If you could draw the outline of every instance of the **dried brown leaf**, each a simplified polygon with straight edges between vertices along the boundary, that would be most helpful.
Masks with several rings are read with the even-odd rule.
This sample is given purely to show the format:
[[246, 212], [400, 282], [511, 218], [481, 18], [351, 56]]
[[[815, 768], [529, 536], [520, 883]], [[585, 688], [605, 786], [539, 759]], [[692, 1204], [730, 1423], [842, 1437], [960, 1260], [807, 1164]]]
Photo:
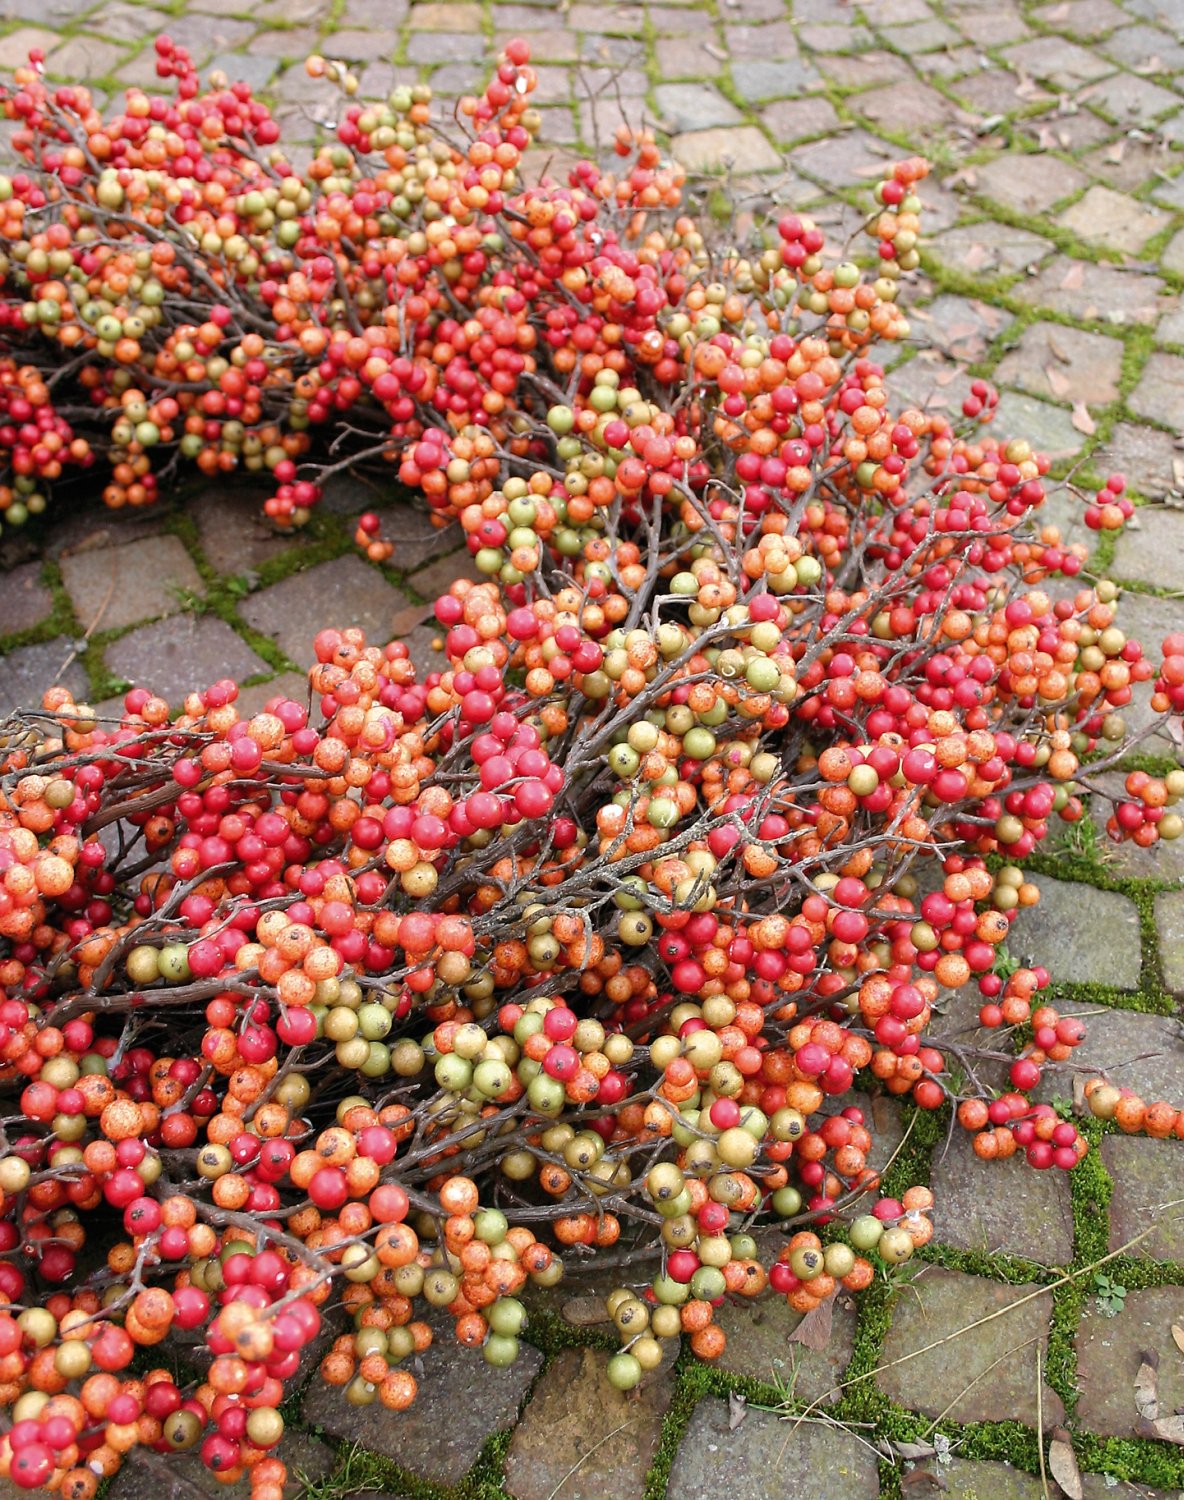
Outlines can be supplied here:
[[901, 1488], [922, 1495], [944, 1491], [949, 1487], [945, 1478], [930, 1469], [912, 1469], [901, 1478]]
[[1080, 288], [1084, 281], [1084, 267], [1081, 261], [1074, 261], [1060, 282], [1061, 289], [1068, 290], [1074, 290]]
[[1070, 389], [1071, 383], [1067, 378], [1052, 366], [1046, 366], [1044, 371], [1051, 393], [1058, 399], [1066, 395]]
[[1086, 405], [1082, 400], [1074, 403], [1071, 419], [1071, 423], [1075, 430], [1087, 436], [1093, 435], [1096, 431], [1096, 424], [1090, 415]]
[[1083, 1488], [1081, 1475], [1069, 1434], [1063, 1427], [1057, 1426], [1052, 1429], [1048, 1457], [1049, 1470], [1068, 1500], [1083, 1500]]
[[1177, 1414], [1172, 1416], [1151, 1420], [1140, 1419], [1136, 1424], [1136, 1431], [1139, 1436], [1151, 1438], [1184, 1447], [1184, 1415]]
[[934, 1446], [925, 1442], [915, 1442], [893, 1441], [891, 1446], [896, 1455], [903, 1459], [912, 1461], [933, 1456], [937, 1451]]
[[804, 1316], [789, 1338], [789, 1342], [797, 1343], [816, 1352], [826, 1349], [831, 1339], [833, 1319], [833, 1297], [827, 1297], [815, 1308]]
[[1117, 165], [1122, 163], [1125, 153], [1125, 141], [1120, 140], [1109, 147], [1104, 156], [1105, 163]]
[[1155, 1350], [1142, 1351], [1139, 1367], [1135, 1378], [1134, 1391], [1135, 1407], [1140, 1418], [1147, 1421], [1154, 1421], [1159, 1415], [1158, 1381], [1158, 1355]]
[[1064, 347], [1058, 340], [1055, 334], [1050, 329], [1046, 337], [1047, 346], [1056, 359], [1063, 364], [1071, 364], [1071, 356], [1066, 352]]
[[1171, 1331], [1174, 1342], [1181, 1353], [1184, 1353], [1184, 1325], [1174, 1322], [1171, 1326]]
[[729, 1393], [729, 1431], [735, 1431], [747, 1417], [747, 1398], [742, 1394], [733, 1391]]

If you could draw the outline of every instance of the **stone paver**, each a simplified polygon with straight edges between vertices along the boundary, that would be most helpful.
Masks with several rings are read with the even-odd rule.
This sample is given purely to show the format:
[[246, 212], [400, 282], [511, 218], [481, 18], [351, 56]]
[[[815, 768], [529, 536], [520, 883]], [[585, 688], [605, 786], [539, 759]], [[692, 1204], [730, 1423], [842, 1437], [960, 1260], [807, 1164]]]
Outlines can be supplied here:
[[177, 615], [134, 630], [107, 647], [103, 657], [111, 674], [135, 686], [147, 687], [178, 706], [184, 695], [228, 676], [237, 680], [269, 671], [269, 666], [221, 619], [210, 616]]
[[717, 1319], [729, 1339], [718, 1366], [724, 1370], [790, 1386], [796, 1399], [808, 1403], [832, 1400], [852, 1352], [856, 1322], [855, 1309], [847, 1299], [834, 1306], [831, 1336], [826, 1348], [819, 1351], [789, 1340], [801, 1321], [801, 1315], [791, 1311], [782, 1296], [769, 1294], [757, 1299], [738, 1299], [721, 1309]]
[[1133, 1387], [1144, 1350], [1159, 1353], [1158, 1393], [1161, 1413], [1169, 1415], [1184, 1405], [1184, 1365], [1171, 1333], [1172, 1324], [1184, 1318], [1184, 1287], [1165, 1286], [1127, 1291], [1122, 1312], [1107, 1317], [1091, 1299], [1082, 1318], [1076, 1342], [1080, 1393], [1076, 1414], [1078, 1421], [1093, 1432], [1116, 1437], [1134, 1437], [1138, 1420]]
[[1179, 1146], [1175, 1140], [1149, 1140], [1120, 1136], [1108, 1136], [1101, 1145], [1102, 1159], [1114, 1182], [1110, 1206], [1110, 1248], [1116, 1251], [1150, 1228], [1152, 1232], [1128, 1253], [1165, 1261], [1184, 1262], [1184, 1205], [1180, 1205]]
[[1010, 385], [1042, 398], [1065, 402], [1084, 402], [1093, 407], [1107, 406], [1117, 398], [1123, 347], [1117, 339], [1048, 323], [1034, 323], [1025, 330], [1018, 345], [996, 366], [995, 377], [1000, 383]]
[[0, 588], [0, 638], [30, 629], [48, 616], [53, 611], [53, 593], [41, 582], [41, 565], [34, 561], [14, 568], [4, 576]]
[[418, 1398], [408, 1410], [393, 1415], [379, 1403], [352, 1409], [339, 1391], [316, 1379], [310, 1384], [303, 1408], [304, 1419], [333, 1436], [348, 1437], [389, 1458], [416, 1475], [447, 1485], [457, 1485], [476, 1459], [489, 1436], [517, 1420], [519, 1408], [543, 1364], [542, 1354], [524, 1343], [517, 1361], [506, 1369], [494, 1369], [477, 1352], [458, 1352], [454, 1337], [437, 1322], [435, 1340], [421, 1357], [423, 1372]]
[[[674, 1389], [669, 1369], [662, 1366], [648, 1377], [633, 1397], [612, 1388], [605, 1373], [608, 1357], [604, 1352], [585, 1349], [563, 1351], [552, 1365], [537, 1399], [531, 1402], [512, 1439], [506, 1459], [506, 1487], [515, 1500], [548, 1500], [559, 1491], [573, 1500], [629, 1500], [641, 1492], [660, 1437], [661, 1423]], [[607, 1440], [594, 1441], [592, 1434]]]
[[1176, 433], [1184, 433], [1184, 359], [1173, 355], [1154, 353], [1149, 358], [1128, 403], [1134, 413], [1171, 428]]
[[679, 1500], [685, 1496], [725, 1493], [733, 1500], [849, 1500], [856, 1496], [870, 1500], [879, 1493], [875, 1452], [851, 1432], [810, 1423], [792, 1424], [764, 1411], [750, 1409], [741, 1424], [731, 1431], [727, 1403], [710, 1397], [696, 1407], [673, 1463], [666, 1493], [669, 1500]]
[[61, 559], [62, 579], [74, 608], [75, 615], [85, 629], [104, 631], [121, 628], [137, 621], [172, 614], [182, 609], [184, 592], [202, 593], [202, 579], [179, 537], [159, 536], [108, 548], [80, 551]]
[[1010, 943], [1012, 950], [1045, 965], [1060, 981], [1108, 984], [1120, 989], [1137, 989], [1140, 975], [1140, 940], [1137, 908], [1126, 896], [1041, 875], [1033, 877], [1041, 892], [1041, 902], [1017, 921]]
[[1169, 214], [1145, 206], [1126, 195], [1096, 184], [1079, 200], [1059, 215], [1058, 222], [1064, 228], [1072, 231], [1089, 243], [1105, 249], [1134, 255], [1170, 222]]
[[[1178, 1093], [1184, 1054], [1184, 1033], [1177, 1018], [1142, 1014], [1138, 1012], [1060, 1000], [1058, 1008], [1062, 1014], [1082, 1016], [1086, 1027], [1086, 1039], [1073, 1050], [1072, 1061], [1075, 1066], [1106, 1077], [1117, 1085], [1133, 1089], [1148, 1101], [1165, 1098], [1174, 1099]], [[1043, 1099], [1070, 1097], [1071, 1086], [1065, 1074], [1050, 1072], [1036, 1093]]]
[[1124, 528], [1116, 543], [1113, 568], [1115, 577], [1122, 580], [1154, 585], [1163, 577], [1184, 576], [1184, 512], [1146, 507], [1138, 511], [1131, 524]]
[[940, 1209], [935, 1215], [936, 1238], [943, 1243], [967, 1251], [1012, 1253], [1043, 1264], [1062, 1265], [1070, 1261], [1073, 1250], [1073, 1223], [1068, 1181], [1063, 1173], [1034, 1172], [1018, 1157], [987, 1163], [975, 1157], [968, 1132], [956, 1131], [947, 1145], [937, 1147], [930, 1182]]
[[0, 673], [0, 714], [21, 707], [39, 707], [43, 692], [50, 686], [56, 684], [69, 688], [77, 701], [86, 697], [87, 675], [77, 659], [71, 660], [75, 644], [63, 636], [45, 643], [18, 648], [5, 655]]
[[315, 631], [328, 625], [362, 627], [371, 643], [383, 645], [390, 636], [392, 615], [407, 602], [378, 571], [355, 556], [345, 556], [297, 574], [243, 601], [240, 612], [250, 627], [273, 638], [285, 655], [300, 664], [307, 660]]
[[[1031, 1287], [1012, 1285], [929, 1266], [898, 1295], [876, 1379], [881, 1389], [895, 1401], [931, 1416], [947, 1416], [959, 1422], [1018, 1420], [1034, 1426], [1036, 1418], [1036, 1347], [1046, 1348], [1050, 1307], [1048, 1295], [1030, 1298]], [[1063, 1407], [1054, 1392], [1044, 1392], [1044, 1420], [1059, 1421]]]
[[1168, 989], [1179, 998], [1184, 995], [1184, 891], [1163, 892], [1155, 899], [1155, 916], [1164, 981]]

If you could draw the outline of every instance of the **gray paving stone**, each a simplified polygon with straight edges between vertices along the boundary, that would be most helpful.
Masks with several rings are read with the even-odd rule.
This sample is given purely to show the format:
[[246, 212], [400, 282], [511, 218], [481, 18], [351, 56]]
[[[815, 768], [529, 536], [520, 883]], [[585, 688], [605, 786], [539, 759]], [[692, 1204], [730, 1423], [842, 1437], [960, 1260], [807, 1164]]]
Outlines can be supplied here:
[[1100, 110], [1118, 123], [1125, 125], [1144, 125], [1178, 108], [1180, 104], [1180, 96], [1146, 79], [1123, 73], [1107, 78], [1082, 90], [1079, 96], [1080, 102]]
[[1166, 987], [1178, 997], [1184, 996], [1184, 891], [1163, 892], [1155, 897], [1155, 911], [1160, 961]]
[[1113, 64], [1089, 50], [1056, 37], [1042, 37], [1007, 48], [1005, 55], [1011, 65], [1041, 82], [1046, 81], [1060, 89], [1072, 90], [1115, 71]]
[[911, 76], [906, 63], [894, 55], [876, 51], [855, 53], [837, 50], [837, 46], [846, 35], [846, 27], [814, 28], [833, 34], [836, 46], [835, 55], [819, 55], [816, 60], [822, 72], [842, 88], [861, 89], [891, 81], [900, 81]]
[[1003, 1161], [984, 1162], [974, 1155], [971, 1134], [959, 1128], [934, 1154], [930, 1180], [937, 1204], [934, 1214], [936, 1240], [962, 1250], [1015, 1255], [1046, 1265], [1066, 1265], [1073, 1257], [1073, 1218], [1067, 1174], [1059, 1171], [1034, 1171], [1019, 1155]]
[[1043, 1500], [1044, 1489], [1039, 1478], [1002, 1462], [972, 1461], [955, 1457], [941, 1467], [942, 1491], [946, 1500], [981, 1500], [988, 1495], [993, 1500]]
[[182, 608], [181, 591], [203, 593], [202, 579], [179, 538], [169, 535], [141, 539], [119, 546], [78, 551], [62, 557], [60, 564], [64, 583], [79, 621], [86, 629], [111, 630], [142, 620], [172, 614]]
[[725, 25], [723, 34], [725, 47], [735, 65], [797, 58], [799, 51], [798, 40], [801, 30], [783, 21], [755, 26], [737, 26]]
[[1040, 263], [1053, 247], [1049, 241], [1029, 231], [989, 221], [953, 227], [934, 237], [929, 248], [938, 258], [959, 269], [973, 273], [981, 272], [985, 275], [1018, 273]]
[[35, 560], [0, 574], [0, 637], [29, 629], [47, 617], [53, 610], [53, 594], [40, 581], [41, 565]]
[[1120, 989], [1136, 989], [1140, 979], [1140, 940], [1137, 908], [1126, 896], [1078, 883], [1055, 880], [1043, 875], [1031, 875], [1041, 892], [1040, 904], [1024, 912], [1013, 927], [1009, 947], [1016, 955], [1026, 955], [1048, 968], [1055, 981], [1108, 984]]
[[866, 186], [876, 168], [888, 165], [897, 153], [897, 148], [862, 130], [851, 130], [822, 139], [795, 150], [792, 159], [793, 171], [820, 183], [828, 189], [855, 185]]
[[1003, 391], [998, 404], [994, 426], [996, 430], [1027, 438], [1033, 446], [1053, 460], [1068, 458], [1079, 452], [1086, 439], [1073, 427], [1070, 411], [1013, 391]]
[[271, 669], [224, 621], [213, 616], [177, 615], [134, 630], [107, 647], [103, 656], [110, 673], [135, 686], [147, 687], [177, 707], [188, 692], [200, 690], [223, 678], [242, 679]]
[[917, 78], [864, 92], [851, 101], [851, 108], [881, 129], [907, 134], [920, 140], [930, 139], [947, 129], [955, 117], [956, 110], [943, 95]]
[[926, 339], [937, 349], [959, 361], [973, 363], [982, 359], [992, 339], [1010, 320], [1009, 315], [977, 299], [948, 294], [938, 297], [924, 307], [910, 309], [909, 320], [915, 337]]
[[700, 82], [696, 83], [658, 85], [654, 92], [660, 118], [674, 132], [737, 124], [741, 122], [742, 116], [735, 106], [713, 89]]
[[872, 1448], [850, 1432], [813, 1423], [787, 1423], [771, 1413], [750, 1408], [741, 1424], [731, 1431], [727, 1402], [709, 1397], [696, 1406], [672, 1465], [666, 1493], [669, 1500], [690, 1496], [726, 1493], [733, 1500], [830, 1500], [870, 1500], [879, 1493], [876, 1458]]
[[655, 44], [655, 58], [657, 66], [662, 76], [669, 79], [692, 78], [716, 78], [722, 69], [722, 61], [707, 50], [709, 38], [691, 37], [659, 37]]
[[821, 87], [821, 81], [817, 69], [800, 57], [781, 61], [750, 61], [734, 70], [733, 83], [741, 98], [750, 103], [794, 97]]
[[1160, 586], [1174, 583], [1184, 578], [1184, 513], [1164, 508], [1146, 506], [1139, 509], [1119, 534], [1116, 544], [1112, 572], [1114, 578]]
[[1047, 7], [1043, 14], [1046, 19], [1055, 18], [1054, 24], [1058, 30], [1071, 37], [1093, 39], [1101, 37], [1128, 22], [1125, 12], [1110, 0], [1072, 0], [1067, 4], [1057, 4]]
[[30, 51], [38, 49], [48, 52], [55, 48], [60, 40], [58, 33], [41, 27], [24, 26], [17, 29], [0, 39], [0, 66], [6, 73], [19, 66], [27, 64]]
[[761, 110], [762, 121], [773, 136], [780, 140], [789, 141], [829, 134], [840, 127], [839, 117], [831, 104], [824, 98], [779, 100]]
[[[1050, 1296], [1031, 1297], [1032, 1287], [1008, 1285], [928, 1265], [896, 1300], [891, 1326], [884, 1344], [877, 1383], [887, 1396], [905, 1406], [931, 1416], [946, 1416], [957, 1422], [1016, 1420], [1036, 1426], [1036, 1347], [1046, 1348], [1051, 1304]], [[1047, 1389], [1042, 1397], [1045, 1423], [1062, 1420], [1063, 1408], [1058, 1395]]]
[[1133, 492], [1146, 498], [1157, 498], [1176, 487], [1174, 461], [1184, 455], [1171, 435], [1158, 430], [1129, 423], [1120, 423], [1115, 426], [1104, 451], [1106, 464], [1124, 473]]
[[74, 82], [80, 79], [98, 79], [115, 71], [126, 54], [125, 47], [80, 32], [55, 49], [46, 59], [46, 72], [51, 76]]
[[692, 172], [714, 172], [726, 165], [739, 172], [759, 172], [775, 170], [782, 164], [781, 156], [758, 129], [750, 125], [736, 128], [722, 128], [690, 131], [676, 136], [671, 143], [671, 152], [680, 163]]
[[1080, 1395], [1076, 1414], [1079, 1425], [1103, 1436], [1135, 1437], [1137, 1418], [1133, 1386], [1144, 1349], [1160, 1353], [1158, 1390], [1160, 1410], [1167, 1415], [1184, 1405], [1184, 1364], [1172, 1339], [1171, 1326], [1184, 1315], [1184, 1287], [1167, 1286], [1127, 1292], [1123, 1310], [1112, 1318], [1101, 1314], [1092, 1300], [1087, 1304], [1076, 1339]]
[[1166, 298], [1162, 281], [1146, 272], [1124, 270], [1111, 265], [1059, 256], [1041, 268], [1039, 274], [1017, 284], [1010, 292], [1016, 299], [1035, 307], [1045, 308], [1073, 317], [1111, 323], [1118, 327], [1133, 324], [1154, 324], [1170, 301]]
[[353, 1441], [392, 1460], [415, 1475], [446, 1485], [458, 1485], [491, 1435], [515, 1422], [522, 1402], [541, 1369], [544, 1357], [532, 1346], [523, 1342], [518, 1359], [508, 1368], [494, 1369], [475, 1352], [459, 1350], [454, 1337], [436, 1320], [434, 1342], [421, 1356], [423, 1373], [416, 1402], [404, 1412], [390, 1413], [379, 1403], [359, 1408], [348, 1405], [342, 1391], [314, 1379], [302, 1407], [305, 1421], [336, 1437]]
[[[1158, 72], [1168, 70], [1176, 71], [1184, 67], [1184, 46], [1169, 33], [1149, 25], [1128, 23], [1115, 31], [1102, 45], [1104, 51], [1116, 60], [1137, 71], [1142, 70]], [[1156, 60], [1161, 66], [1153, 70], [1148, 66]]]
[[412, 31], [448, 32], [460, 33], [480, 32], [482, 24], [482, 10], [479, 5], [470, 3], [421, 3], [412, 5], [409, 24]]
[[1101, 1156], [1114, 1185], [1110, 1203], [1110, 1250], [1117, 1250], [1149, 1228], [1153, 1231], [1128, 1253], [1174, 1263], [1184, 1261], [1184, 1223], [1178, 1205], [1180, 1197], [1181, 1141], [1174, 1139], [1159, 1140], [1108, 1134], [1101, 1143]]
[[791, 1311], [783, 1296], [769, 1292], [756, 1299], [733, 1299], [720, 1309], [716, 1319], [727, 1335], [728, 1343], [717, 1364], [719, 1368], [768, 1383], [781, 1382], [792, 1388], [795, 1398], [805, 1402], [827, 1401], [837, 1396], [837, 1388], [852, 1354], [856, 1317], [852, 1300], [842, 1295], [834, 1307], [831, 1339], [822, 1351], [789, 1342], [803, 1315]]
[[[528, 1404], [514, 1432], [506, 1455], [505, 1485], [515, 1500], [549, 1500], [559, 1490], [574, 1500], [631, 1500], [641, 1492], [660, 1437], [662, 1420], [674, 1392], [670, 1367], [662, 1365], [645, 1379], [634, 1396], [613, 1389], [606, 1376], [608, 1355], [601, 1350], [571, 1349], [561, 1353], [550, 1368], [544, 1383]], [[593, 1444], [591, 1433], [602, 1439]]]
[[191, 513], [197, 525], [201, 548], [208, 563], [222, 575], [251, 574], [263, 564], [301, 545], [300, 534], [279, 532], [268, 523], [261, 507], [268, 491], [264, 488], [215, 485], [197, 494], [191, 502]]
[[[1181, 617], [1179, 601], [1144, 594], [1126, 593], [1120, 601], [1120, 627], [1128, 637], [1137, 639], [1154, 655], [1166, 634], [1179, 630]], [[1151, 710], [1152, 683], [1148, 682], [1135, 685], [1131, 702], [1122, 708], [1122, 717], [1131, 731], [1150, 730], [1149, 737], [1141, 742], [1140, 749], [1150, 753], [1165, 754], [1178, 759], [1178, 748], [1166, 728], [1164, 717]]]
[[1061, 226], [1072, 231], [1088, 242], [1130, 254], [1136, 254], [1150, 239], [1167, 225], [1170, 216], [1104, 186], [1095, 185], [1079, 200], [1057, 217]]
[[240, 613], [251, 627], [272, 638], [288, 658], [303, 667], [311, 658], [311, 644], [317, 631], [326, 627], [358, 626], [366, 631], [369, 644], [384, 644], [389, 639], [392, 616], [407, 602], [400, 593], [391, 587], [380, 572], [354, 555], [347, 555], [295, 575], [243, 601]]
[[1124, 347], [1120, 340], [1060, 325], [1035, 322], [1024, 330], [1019, 342], [996, 367], [995, 378], [999, 383], [1015, 387], [1042, 398], [1063, 402], [1083, 402], [1095, 409], [1108, 405], [1117, 399]]
[[1018, 171], [1014, 158], [1009, 154], [998, 157], [976, 169], [975, 192], [1025, 214], [1039, 214], [1048, 210], [1055, 203], [1083, 189], [1090, 180], [1079, 169], [1057, 157], [1048, 155], [1031, 164], [1031, 170]]
[[1129, 407], [1137, 414], [1169, 427], [1178, 433], [1184, 433], [1184, 358], [1154, 352], [1148, 359], [1135, 389], [1128, 400]]
[[54, 684], [69, 688], [76, 702], [86, 701], [88, 684], [85, 671], [77, 660], [70, 661], [75, 644], [63, 636], [45, 643], [19, 648], [0, 657], [0, 714], [19, 708], [39, 708], [43, 693]]
[[410, 63], [438, 64], [464, 60], [475, 64], [487, 56], [487, 44], [481, 35], [449, 33], [421, 32], [412, 36], [406, 47], [406, 58]]
[[988, 4], [969, 3], [957, 6], [957, 25], [960, 32], [979, 46], [997, 47], [1022, 39], [1028, 35], [1028, 30], [1017, 7], [1010, 4], [993, 5]]

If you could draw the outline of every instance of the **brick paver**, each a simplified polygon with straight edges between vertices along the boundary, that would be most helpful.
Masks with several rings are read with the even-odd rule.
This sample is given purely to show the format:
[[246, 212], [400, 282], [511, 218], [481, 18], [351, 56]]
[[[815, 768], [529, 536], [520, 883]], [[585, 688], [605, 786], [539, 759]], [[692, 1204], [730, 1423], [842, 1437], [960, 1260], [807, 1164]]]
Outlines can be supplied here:
[[[624, 115], [656, 124], [673, 154], [698, 172], [728, 170], [767, 204], [826, 204], [836, 243], [867, 206], [867, 181], [901, 151], [926, 150], [937, 165], [926, 187], [925, 269], [898, 389], [949, 408], [962, 396], [961, 363], [1002, 386], [998, 424], [1030, 438], [1086, 483], [1122, 466], [1145, 512], [1102, 560], [1127, 589], [1128, 629], [1149, 647], [1184, 622], [1184, 511], [1170, 504], [1184, 479], [1184, 0], [621, 0], [568, 4], [489, 0], [157, 0], [5, 0], [0, 9], [0, 69], [43, 47], [50, 75], [100, 88], [153, 84], [152, 34], [163, 25], [208, 66], [248, 81], [275, 107], [296, 160], [306, 159], [336, 114], [335, 96], [302, 69], [310, 49], [357, 64], [363, 93], [419, 78], [450, 99], [472, 90], [507, 37], [529, 33], [541, 79], [542, 160], [605, 138]], [[571, 1315], [563, 1334], [551, 1315], [527, 1332], [526, 1362], [495, 1381], [477, 1356], [435, 1345], [420, 1402], [404, 1417], [361, 1415], [316, 1386], [304, 1422], [380, 1455], [345, 1487], [419, 1494], [679, 1497], [722, 1488], [735, 1497], [863, 1497], [944, 1490], [949, 1496], [1047, 1497], [1036, 1463], [1036, 1429], [1063, 1416], [1079, 1448], [1087, 1500], [1178, 1494], [1184, 1486], [1181, 1451], [1139, 1436], [1132, 1384], [1142, 1349], [1160, 1351], [1162, 1411], [1184, 1400], [1172, 1322], [1184, 1323], [1180, 1145], [1092, 1132], [1098, 1149], [1072, 1182], [993, 1172], [921, 1125], [908, 1144], [908, 1172], [929, 1174], [939, 1199], [936, 1240], [907, 1271], [836, 1314], [830, 1345], [819, 1353], [789, 1341], [796, 1322], [780, 1301], [737, 1304], [720, 1315], [734, 1336], [719, 1370], [662, 1370], [602, 1452], [599, 1371], [604, 1327], [580, 1318], [578, 1288], [555, 1301]], [[439, 660], [426, 601], [467, 566], [459, 535], [388, 499], [383, 531], [398, 544], [389, 568], [369, 567], [351, 549], [351, 517], [383, 500], [364, 485], [342, 480], [305, 537], [280, 539], [258, 526], [251, 502], [218, 490], [190, 513], [124, 517], [85, 507], [56, 517], [38, 558], [4, 544], [0, 589], [0, 714], [57, 678], [98, 704], [157, 665], [173, 692], [229, 671], [253, 677], [244, 704], [302, 689], [290, 667], [329, 618], [405, 639], [421, 671]], [[1065, 1010], [1089, 1017], [1090, 1037], [1074, 1059], [1154, 1098], [1184, 1099], [1184, 873], [1180, 851], [1108, 850], [1103, 829], [1122, 776], [1096, 778], [1089, 826], [1032, 861], [1046, 900], [1015, 932], [1013, 955], [1049, 963]], [[954, 996], [936, 1029], [950, 1048], [975, 1027], [976, 999]], [[848, 1428], [780, 1422], [765, 1406], [797, 1411], [821, 1397]], [[1098, 1297], [1091, 1261], [1117, 1249], [1105, 1272], [1129, 1291], [1120, 1310]], [[310, 1480], [330, 1461], [318, 1440], [297, 1433]], [[581, 1437], [554, 1382], [570, 1382], [589, 1417]], [[1162, 732], [1141, 747], [1162, 766], [1180, 752]], [[1071, 1081], [1048, 1078], [1040, 1094], [1070, 1108]], [[1136, 728], [1148, 722], [1145, 687], [1126, 714]], [[749, 1398], [747, 1416], [721, 1398], [731, 1388]], [[1033, 1298], [1068, 1268], [1076, 1280]], [[1037, 1348], [1047, 1382], [1037, 1414]], [[112, 1494], [139, 1493], [122, 1477]]]

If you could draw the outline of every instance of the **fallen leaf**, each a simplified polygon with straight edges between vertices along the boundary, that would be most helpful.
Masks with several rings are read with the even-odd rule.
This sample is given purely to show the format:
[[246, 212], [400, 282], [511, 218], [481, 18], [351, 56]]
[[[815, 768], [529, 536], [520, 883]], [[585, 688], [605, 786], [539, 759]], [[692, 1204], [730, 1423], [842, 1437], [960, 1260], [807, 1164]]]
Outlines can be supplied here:
[[975, 271], [983, 266], [987, 259], [987, 250], [981, 243], [975, 242], [969, 246], [963, 258], [963, 264], [968, 271]]
[[1058, 399], [1066, 395], [1070, 388], [1071, 384], [1067, 378], [1052, 366], [1046, 366], [1044, 371], [1051, 393]]
[[1135, 1380], [1134, 1393], [1136, 1410], [1141, 1419], [1151, 1421], [1158, 1417], [1159, 1410], [1158, 1387], [1158, 1353], [1153, 1351], [1143, 1351]]
[[1110, 147], [1105, 154], [1104, 159], [1107, 163], [1117, 165], [1122, 163], [1125, 152], [1125, 141], [1119, 140]]
[[932, 1456], [937, 1452], [933, 1445], [923, 1442], [913, 1442], [895, 1441], [890, 1445], [900, 1458], [911, 1461]]
[[1179, 749], [1184, 750], [1184, 716], [1171, 716], [1167, 721], [1168, 734]]
[[1184, 459], [1177, 458], [1173, 458], [1172, 462], [1173, 478], [1174, 484], [1179, 488], [1184, 489]]
[[1081, 261], [1074, 261], [1059, 284], [1062, 290], [1074, 290], [1080, 288], [1084, 281], [1084, 267]]
[[1055, 335], [1050, 330], [1047, 335], [1047, 344], [1050, 351], [1061, 363], [1066, 364], [1071, 363], [1071, 357], [1057, 340]]
[[1068, 3], [1062, 3], [1045, 13], [1042, 18], [1046, 22], [1050, 24], [1055, 25], [1069, 17], [1070, 13], [1070, 7]]
[[815, 1308], [804, 1316], [789, 1338], [789, 1342], [797, 1343], [816, 1352], [824, 1350], [828, 1345], [831, 1338], [833, 1318], [833, 1297], [827, 1297]]
[[945, 1491], [948, 1487], [947, 1481], [941, 1476], [928, 1469], [913, 1469], [901, 1478], [901, 1489], [915, 1490], [920, 1494], [926, 1494], [932, 1490], [939, 1491]]
[[1069, 1434], [1062, 1426], [1052, 1428], [1048, 1457], [1049, 1470], [1068, 1500], [1083, 1500], [1083, 1486], [1080, 1472]]
[[1167, 71], [1158, 55], [1153, 55], [1138, 65], [1132, 70], [1140, 74], [1153, 74]]
[[1174, 1323], [1171, 1327], [1171, 1331], [1173, 1339], [1181, 1353], [1184, 1353], [1184, 1326], [1178, 1323]]
[[1093, 435], [1096, 431], [1096, 425], [1083, 401], [1074, 402], [1071, 423], [1074, 429], [1087, 436]]
[[747, 1398], [742, 1394], [733, 1391], [729, 1393], [729, 1431], [735, 1431], [747, 1417]]
[[1136, 1424], [1136, 1431], [1139, 1436], [1153, 1438], [1180, 1446], [1184, 1446], [1184, 1415], [1176, 1415], [1151, 1421], [1140, 1419]]

